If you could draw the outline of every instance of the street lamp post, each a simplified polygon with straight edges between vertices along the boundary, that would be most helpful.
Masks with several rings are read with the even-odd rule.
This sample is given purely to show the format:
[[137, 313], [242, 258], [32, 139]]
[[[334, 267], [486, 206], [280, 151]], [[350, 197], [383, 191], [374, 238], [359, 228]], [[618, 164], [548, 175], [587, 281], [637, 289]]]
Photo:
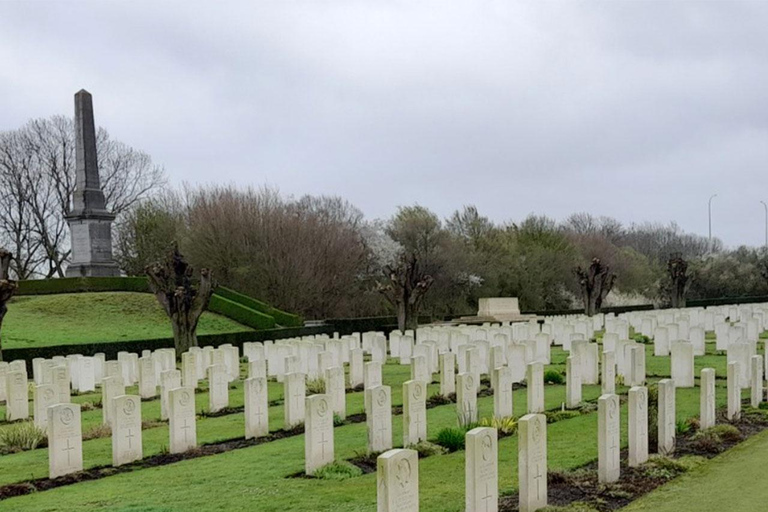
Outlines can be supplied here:
[[760, 203], [764, 206], [765, 212], [765, 244], [767, 248], [768, 246], [768, 204], [765, 202], [761, 200]]
[[711, 252], [712, 246], [712, 215], [711, 211], [712, 199], [716, 197], [717, 195], [718, 194], [714, 194], [709, 198], [708, 205], [708, 212], [709, 234], [709, 248]]

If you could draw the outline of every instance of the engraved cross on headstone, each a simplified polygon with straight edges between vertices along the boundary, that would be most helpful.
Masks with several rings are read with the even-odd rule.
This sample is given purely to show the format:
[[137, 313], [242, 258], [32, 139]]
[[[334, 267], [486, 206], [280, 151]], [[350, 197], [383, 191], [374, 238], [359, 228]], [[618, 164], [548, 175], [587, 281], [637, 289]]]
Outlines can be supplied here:
[[71, 466], [71, 452], [76, 448], [73, 446], [71, 446], [71, 441], [68, 437], [67, 440], [67, 446], [62, 449], [66, 452], [68, 461], [66, 465]]

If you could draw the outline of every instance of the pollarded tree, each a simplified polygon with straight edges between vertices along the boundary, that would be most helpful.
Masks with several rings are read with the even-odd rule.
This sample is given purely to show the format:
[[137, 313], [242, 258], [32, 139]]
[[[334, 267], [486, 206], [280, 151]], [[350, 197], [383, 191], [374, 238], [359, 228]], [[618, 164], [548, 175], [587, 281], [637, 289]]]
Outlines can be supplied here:
[[592, 316], [600, 310], [603, 301], [610, 292], [614, 284], [617, 277], [610, 269], [610, 266], [603, 264], [599, 258], [593, 258], [589, 267], [584, 269], [580, 266], [575, 268], [574, 272], [578, 277], [586, 316]]
[[690, 284], [687, 273], [688, 267], [688, 262], [683, 258], [681, 253], [676, 253], [671, 255], [667, 263], [667, 272], [671, 281], [671, 287], [670, 294], [671, 304], [673, 308], [684, 308], [686, 304], [686, 293]]
[[[12, 253], [3, 248], [0, 248], [0, 327], [1, 329], [3, 319], [7, 311], [7, 304], [16, 291], [17, 289], [17, 282], [13, 280], [9, 279], [9, 271], [12, 258]], [[0, 338], [0, 362], [2, 359], [2, 343]]]
[[178, 246], [175, 242], [165, 259], [147, 267], [146, 272], [148, 276], [151, 289], [171, 320], [177, 357], [190, 348], [197, 345], [196, 330], [200, 316], [207, 308], [215, 286], [211, 271], [205, 268], [201, 269], [199, 283], [196, 288], [193, 283], [193, 269], [185, 260], [178, 250]]
[[421, 272], [416, 254], [409, 255], [404, 254], [400, 256], [396, 265], [387, 265], [384, 269], [386, 281], [378, 283], [377, 289], [397, 309], [398, 327], [403, 334], [406, 329], [416, 329], [418, 325], [418, 313], [423, 298], [434, 282], [433, 278], [429, 275]]

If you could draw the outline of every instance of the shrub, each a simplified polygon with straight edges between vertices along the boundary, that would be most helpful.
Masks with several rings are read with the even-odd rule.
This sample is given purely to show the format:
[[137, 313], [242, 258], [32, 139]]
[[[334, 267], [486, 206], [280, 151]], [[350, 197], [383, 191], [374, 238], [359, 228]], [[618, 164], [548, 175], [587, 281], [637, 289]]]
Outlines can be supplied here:
[[333, 423], [334, 427], [343, 425], [345, 421], [346, 420], [342, 419], [340, 415], [336, 413], [334, 413], [333, 418]]
[[408, 446], [407, 448], [415, 450], [418, 452], [419, 458], [423, 458], [428, 457], [434, 455], [440, 455], [444, 454], [448, 452], [448, 450], [442, 446], [426, 441], [419, 441], [421, 442]]
[[91, 440], [92, 439], [110, 437], [112, 433], [110, 425], [99, 424], [92, 427], [88, 430], [83, 433], [83, 441]]
[[545, 384], [550, 384], [561, 385], [565, 382], [563, 375], [559, 372], [555, 370], [547, 370], [544, 374], [543, 380]]
[[694, 450], [705, 453], [713, 454], [717, 454], [722, 452], [724, 448], [721, 438], [707, 428], [706, 430], [698, 432], [691, 438], [691, 446]]
[[578, 411], [582, 414], [586, 414], [594, 412], [598, 409], [598, 405], [596, 403], [590, 402], [582, 402], [578, 404]]
[[45, 431], [36, 427], [33, 422], [29, 421], [12, 424], [0, 431], [0, 450], [4, 453], [13, 453], [28, 450], [32, 450], [47, 445], [47, 437]]
[[478, 426], [495, 428], [504, 435], [512, 435], [517, 429], [517, 420], [511, 416], [509, 417], [499, 418], [495, 417], [487, 418], [483, 418], [479, 421]]
[[473, 413], [457, 412], [457, 418], [459, 427], [467, 431], [477, 426], [477, 421], [473, 419]]
[[644, 344], [650, 344], [651, 342], [650, 338], [647, 336], [640, 334], [635, 334], [634, 336], [634, 340], [639, 343]]
[[321, 394], [325, 394], [325, 381], [322, 379], [311, 379], [306, 382], [306, 395]]
[[316, 470], [314, 474], [316, 478], [328, 480], [345, 480], [351, 478], [357, 477], [362, 475], [362, 470], [358, 467], [350, 463], [343, 461], [335, 461]]
[[709, 431], [717, 435], [721, 439], [726, 442], [737, 442], [742, 439], [742, 435], [740, 431], [735, 426], [728, 424], [719, 424], [704, 430]]
[[439, 431], [435, 440], [436, 444], [442, 446], [450, 452], [462, 450], [465, 448], [465, 443], [466, 429], [455, 427], [450, 427], [448, 428], [444, 428]]

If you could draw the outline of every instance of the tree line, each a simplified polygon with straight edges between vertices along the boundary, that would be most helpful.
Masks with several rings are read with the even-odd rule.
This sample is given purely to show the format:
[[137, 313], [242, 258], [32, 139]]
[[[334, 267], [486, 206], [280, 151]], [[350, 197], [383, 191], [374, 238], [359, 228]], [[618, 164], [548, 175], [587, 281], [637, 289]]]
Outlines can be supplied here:
[[[519, 221], [494, 222], [472, 205], [463, 206], [445, 219], [421, 205], [399, 206], [389, 219], [367, 219], [359, 209], [344, 198], [312, 195], [290, 197], [270, 188], [239, 188], [234, 186], [168, 187], [163, 169], [145, 153], [113, 139], [100, 127], [97, 146], [100, 171], [108, 209], [117, 215], [114, 234], [114, 254], [125, 275], [142, 275], [166, 257], [173, 241], [192, 267], [209, 269], [220, 283], [310, 319], [372, 316], [396, 313], [410, 321], [420, 312], [437, 318], [475, 313], [478, 297], [517, 296], [524, 311], [582, 308], [589, 314], [605, 306], [649, 303], [678, 306], [687, 298], [768, 295], [768, 267], [765, 249], [743, 247], [727, 251], [720, 241], [685, 232], [675, 224], [646, 223], [625, 225], [616, 219], [579, 212], [561, 221], [533, 214]], [[8, 249], [4, 280], [62, 277], [70, 256], [66, 221], [75, 181], [74, 124], [68, 117], [33, 120], [17, 130], [0, 133], [0, 246]]]

